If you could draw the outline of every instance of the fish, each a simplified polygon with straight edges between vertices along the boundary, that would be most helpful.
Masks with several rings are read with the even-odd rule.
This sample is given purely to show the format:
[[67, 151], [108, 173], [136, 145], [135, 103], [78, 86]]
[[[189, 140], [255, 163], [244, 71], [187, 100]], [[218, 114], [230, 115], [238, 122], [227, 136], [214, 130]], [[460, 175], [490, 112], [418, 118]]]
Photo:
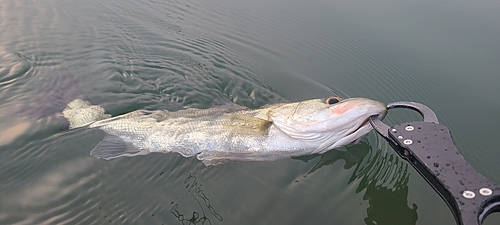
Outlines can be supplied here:
[[[155, 153], [177, 153], [185, 157], [195, 157], [206, 165], [217, 165], [231, 161], [273, 161], [290, 157], [324, 153], [329, 150], [356, 143], [373, 129], [368, 121], [370, 116], [378, 116], [381, 120], [385, 117], [387, 110], [385, 105], [379, 101], [360, 97], [343, 99], [337, 96], [305, 100], [296, 102], [268, 104], [258, 108], [250, 108], [234, 104], [226, 104], [204, 109], [190, 108], [176, 111], [160, 110], [139, 110], [113, 117], [100, 106], [92, 104], [77, 87], [70, 87], [71, 93], [60, 99], [59, 108], [53, 107], [52, 111], [60, 110], [57, 117], [65, 122], [67, 129], [79, 129], [84, 128], [104, 131], [104, 138], [89, 153], [95, 157], [107, 160], [126, 156], [130, 157]], [[66, 85], [74, 86], [76, 82], [71, 81], [72, 74], [67, 69], [54, 73], [64, 81], [62, 85], [56, 85], [56, 89]], [[38, 110], [46, 114], [48, 110]], [[25, 110], [30, 107], [17, 107]], [[26, 110], [31, 113], [37, 110]], [[56, 93], [65, 93], [60, 90]]]

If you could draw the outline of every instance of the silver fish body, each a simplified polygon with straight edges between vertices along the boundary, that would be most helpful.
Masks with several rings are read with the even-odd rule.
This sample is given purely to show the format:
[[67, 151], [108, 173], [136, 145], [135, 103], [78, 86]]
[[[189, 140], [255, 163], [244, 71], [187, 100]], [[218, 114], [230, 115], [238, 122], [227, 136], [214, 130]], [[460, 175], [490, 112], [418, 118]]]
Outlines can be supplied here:
[[367, 121], [369, 116], [376, 115], [383, 118], [386, 112], [385, 105], [377, 101], [364, 98], [354, 98], [342, 100], [336, 98], [341, 101], [330, 104], [328, 99], [315, 99], [292, 103], [286, 103], [267, 105], [258, 109], [251, 109], [236, 105], [215, 107], [207, 109], [189, 109], [172, 112], [168, 111], [149, 111], [141, 110], [110, 118], [103, 109], [84, 101], [71, 102], [64, 111], [64, 115], [70, 122], [70, 128], [86, 126], [104, 131], [107, 135], [90, 153], [96, 157], [106, 159], [128, 156], [144, 155], [153, 152], [176, 152], [185, 157], [197, 156], [206, 165], [215, 165], [229, 161], [269, 161], [294, 156], [306, 155], [325, 152], [331, 149], [341, 147], [360, 139], [373, 129]]

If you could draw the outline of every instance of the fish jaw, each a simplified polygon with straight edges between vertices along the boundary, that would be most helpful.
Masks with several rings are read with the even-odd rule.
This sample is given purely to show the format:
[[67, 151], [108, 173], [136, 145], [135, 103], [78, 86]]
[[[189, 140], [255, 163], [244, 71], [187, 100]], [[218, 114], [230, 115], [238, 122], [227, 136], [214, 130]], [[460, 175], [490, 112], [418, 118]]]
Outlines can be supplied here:
[[341, 147], [360, 139], [373, 129], [368, 121], [369, 116], [376, 115], [383, 120], [386, 114], [386, 108], [384, 104], [380, 102], [365, 98], [349, 98], [332, 105], [325, 104], [318, 101], [313, 104], [302, 107], [297, 106], [293, 113], [293, 116], [284, 117], [277, 116], [271, 117], [275, 126], [291, 138], [309, 142], [316, 143], [319, 147], [312, 153], [321, 153], [331, 149]]

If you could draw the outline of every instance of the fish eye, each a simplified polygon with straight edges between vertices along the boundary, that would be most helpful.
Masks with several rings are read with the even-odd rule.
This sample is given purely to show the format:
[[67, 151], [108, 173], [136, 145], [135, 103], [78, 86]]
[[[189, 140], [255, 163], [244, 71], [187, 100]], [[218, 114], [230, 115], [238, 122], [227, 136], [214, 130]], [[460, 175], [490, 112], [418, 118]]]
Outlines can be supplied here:
[[339, 102], [340, 102], [341, 98], [339, 97], [329, 97], [325, 99], [325, 103], [331, 105], [335, 104]]

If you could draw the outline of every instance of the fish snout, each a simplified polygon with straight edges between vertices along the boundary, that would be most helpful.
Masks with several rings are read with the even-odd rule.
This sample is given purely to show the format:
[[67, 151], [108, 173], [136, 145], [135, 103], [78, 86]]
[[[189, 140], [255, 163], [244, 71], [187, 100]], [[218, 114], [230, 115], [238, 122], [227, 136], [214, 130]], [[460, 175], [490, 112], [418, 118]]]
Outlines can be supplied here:
[[377, 115], [380, 119], [384, 118], [387, 112], [387, 107], [381, 102], [374, 100], [366, 98], [350, 98], [342, 101], [330, 107], [332, 114], [338, 115], [342, 115], [351, 112], [362, 112], [360, 116], [365, 117], [369, 117], [375, 115]]

